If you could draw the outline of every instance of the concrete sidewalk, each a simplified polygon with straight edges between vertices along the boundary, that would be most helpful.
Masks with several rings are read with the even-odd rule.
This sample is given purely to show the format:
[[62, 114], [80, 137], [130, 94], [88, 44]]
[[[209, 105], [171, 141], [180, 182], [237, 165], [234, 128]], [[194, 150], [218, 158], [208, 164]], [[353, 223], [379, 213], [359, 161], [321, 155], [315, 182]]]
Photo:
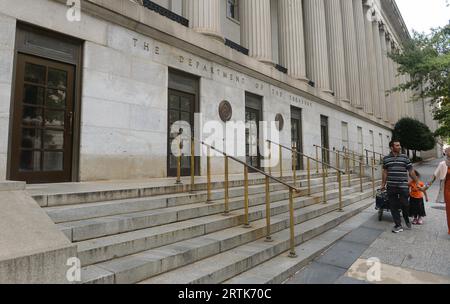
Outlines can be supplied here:
[[[437, 181], [429, 191], [430, 202], [426, 204], [427, 217], [423, 226], [414, 226], [411, 231], [406, 230], [399, 234], [392, 234], [393, 221], [390, 214], [385, 214], [382, 222], [378, 221], [377, 211], [372, 207], [365, 211], [373, 214], [369, 220], [353, 231], [289, 280], [287, 284], [366, 284], [370, 283], [391, 284], [405, 283], [418, 284], [450, 284], [450, 238], [447, 227], [445, 205], [434, 203], [440, 189]], [[422, 175], [422, 180], [429, 181], [440, 160], [422, 163], [417, 169]], [[376, 259], [381, 263], [375, 265], [368, 260]], [[373, 274], [372, 278], [368, 277], [368, 273]]]

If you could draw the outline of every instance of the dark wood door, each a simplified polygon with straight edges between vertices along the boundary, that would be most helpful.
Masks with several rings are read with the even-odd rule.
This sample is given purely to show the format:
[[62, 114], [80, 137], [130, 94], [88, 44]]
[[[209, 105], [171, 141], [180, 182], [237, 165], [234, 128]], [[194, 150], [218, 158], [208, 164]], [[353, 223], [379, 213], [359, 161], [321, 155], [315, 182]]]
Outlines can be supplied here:
[[[291, 108], [291, 139], [293, 148], [295, 146], [298, 152], [302, 153], [303, 151], [302, 128], [302, 116], [301, 109], [295, 108]], [[299, 170], [303, 170], [304, 168], [303, 160], [303, 156], [299, 155], [298, 154], [296, 160], [297, 158], [296, 168]]]
[[246, 108], [246, 152], [247, 164], [248, 164], [260, 170], [260, 162], [259, 139], [259, 135], [260, 111], [250, 108]]
[[321, 116], [321, 146], [326, 149], [322, 149], [322, 159], [325, 163], [330, 164], [329, 140], [329, 134], [328, 117], [324, 116]]
[[[172, 150], [177, 148], [175, 143], [178, 136], [182, 137], [181, 176], [189, 176], [191, 173], [190, 148], [190, 139], [193, 135], [194, 127], [195, 95], [182, 92], [177, 90], [169, 89], [168, 120], [168, 158], [167, 169], [169, 178], [177, 176], [177, 169], [178, 159]], [[183, 122], [178, 127], [173, 127], [176, 122]], [[196, 158], [196, 164], [198, 161]]]
[[18, 54], [14, 99], [13, 132], [11, 151], [11, 179], [32, 183], [59, 182], [67, 182], [71, 180], [73, 120], [74, 79], [75, 67], [71, 65], [27, 55]]
[[[246, 134], [246, 163], [258, 169], [261, 169], [261, 157], [259, 143], [260, 129], [260, 122], [262, 119], [262, 98], [263, 97], [246, 92], [246, 106], [245, 110]], [[253, 170], [248, 170], [251, 172]]]

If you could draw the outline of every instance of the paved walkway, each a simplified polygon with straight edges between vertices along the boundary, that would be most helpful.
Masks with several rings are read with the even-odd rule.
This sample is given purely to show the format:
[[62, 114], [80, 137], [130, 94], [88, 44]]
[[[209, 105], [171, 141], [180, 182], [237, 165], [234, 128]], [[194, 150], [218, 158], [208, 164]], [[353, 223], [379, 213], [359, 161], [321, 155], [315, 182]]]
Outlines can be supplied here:
[[[424, 226], [414, 226], [412, 230], [397, 234], [392, 233], [393, 222], [390, 214], [385, 214], [382, 222], [378, 221], [377, 211], [372, 207], [364, 212], [372, 214], [369, 220], [353, 231], [289, 280], [286, 284], [366, 284], [375, 283], [388, 284], [401, 283], [424, 284], [441, 283], [450, 284], [450, 237], [447, 232], [445, 205], [435, 203], [439, 188], [438, 182], [429, 191], [430, 202], [426, 204], [427, 214]], [[440, 161], [436, 160], [427, 162], [416, 167], [422, 175], [422, 180], [428, 181]], [[378, 260], [380, 264], [370, 263], [374, 258]]]

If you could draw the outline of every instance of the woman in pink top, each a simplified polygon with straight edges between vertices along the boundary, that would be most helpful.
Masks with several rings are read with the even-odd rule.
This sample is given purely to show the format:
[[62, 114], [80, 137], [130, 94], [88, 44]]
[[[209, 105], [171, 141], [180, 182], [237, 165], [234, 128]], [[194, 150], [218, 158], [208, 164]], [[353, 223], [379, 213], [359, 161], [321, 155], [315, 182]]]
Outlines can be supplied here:
[[441, 162], [436, 170], [431, 182], [427, 184], [424, 190], [427, 190], [436, 180], [443, 181], [444, 185], [443, 190], [443, 196], [445, 200], [447, 216], [448, 232], [450, 236], [450, 147], [445, 150], [446, 159], [442, 162]]

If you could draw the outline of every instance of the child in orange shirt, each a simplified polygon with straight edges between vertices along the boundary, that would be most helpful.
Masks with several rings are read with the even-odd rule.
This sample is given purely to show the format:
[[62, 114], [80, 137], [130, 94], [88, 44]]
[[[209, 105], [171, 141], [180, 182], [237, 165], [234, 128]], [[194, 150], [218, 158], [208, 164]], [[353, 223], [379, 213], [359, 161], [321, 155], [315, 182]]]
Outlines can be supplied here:
[[[428, 203], [428, 196], [426, 191], [423, 192], [419, 189], [424, 187], [424, 182], [419, 181], [419, 188], [414, 181], [409, 182], [410, 192], [410, 216], [414, 218], [411, 224], [418, 225], [423, 225], [423, 219], [426, 215], [424, 201], [424, 195]], [[419, 179], [421, 174], [417, 171], [414, 172]]]

